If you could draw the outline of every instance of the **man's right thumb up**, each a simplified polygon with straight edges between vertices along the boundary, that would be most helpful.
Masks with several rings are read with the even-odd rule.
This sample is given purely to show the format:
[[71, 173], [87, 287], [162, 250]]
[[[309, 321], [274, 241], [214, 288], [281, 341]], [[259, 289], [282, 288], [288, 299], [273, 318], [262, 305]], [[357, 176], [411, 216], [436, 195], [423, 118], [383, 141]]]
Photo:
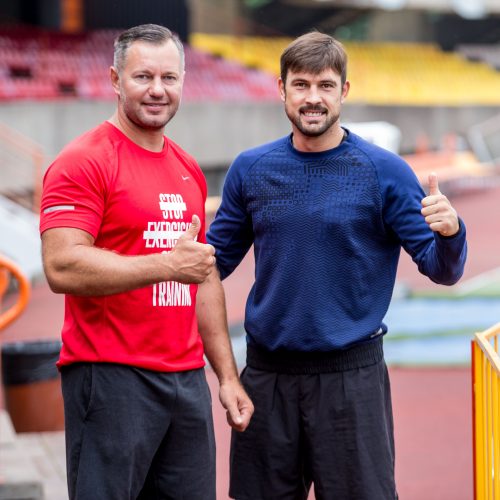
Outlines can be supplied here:
[[191, 225], [185, 233], [184, 232], [185, 237], [195, 241], [201, 228], [201, 222], [198, 216], [194, 214], [193, 213]]

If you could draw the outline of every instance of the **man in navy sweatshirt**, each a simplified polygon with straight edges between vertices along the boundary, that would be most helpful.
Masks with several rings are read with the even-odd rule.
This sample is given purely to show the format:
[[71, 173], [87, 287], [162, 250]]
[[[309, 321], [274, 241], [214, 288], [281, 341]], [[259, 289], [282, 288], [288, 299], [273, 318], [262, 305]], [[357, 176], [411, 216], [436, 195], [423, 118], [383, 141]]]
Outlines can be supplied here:
[[241, 379], [256, 408], [246, 433], [232, 433], [230, 497], [240, 500], [305, 500], [313, 482], [316, 500], [388, 500], [397, 498], [394, 476], [394, 441], [390, 386], [381, 342], [388, 327], [382, 322], [391, 300], [401, 246], [409, 253], [421, 272], [438, 284], [453, 285], [462, 275], [467, 253], [465, 226], [446, 197], [440, 193], [436, 175], [429, 176], [430, 194], [426, 196], [410, 167], [400, 157], [371, 144], [339, 125], [340, 110], [351, 86], [346, 79], [347, 57], [341, 44], [328, 35], [313, 31], [294, 40], [282, 53], [279, 89], [293, 131], [290, 135], [238, 155], [227, 173], [221, 206], [206, 238], [215, 248], [220, 277], [226, 278], [239, 264], [253, 243], [255, 255], [255, 280], [246, 305], [247, 363]]

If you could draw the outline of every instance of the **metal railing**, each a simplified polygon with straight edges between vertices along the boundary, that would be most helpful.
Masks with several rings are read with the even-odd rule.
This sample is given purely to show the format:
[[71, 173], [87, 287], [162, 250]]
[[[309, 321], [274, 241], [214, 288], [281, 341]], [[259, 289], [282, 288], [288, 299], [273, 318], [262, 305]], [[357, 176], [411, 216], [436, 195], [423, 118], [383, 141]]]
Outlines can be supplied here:
[[476, 333], [472, 345], [473, 427], [474, 479], [474, 500], [500, 500], [500, 416], [499, 412], [500, 390], [500, 361], [498, 339], [500, 335], [500, 323], [484, 331]]
[[[30, 283], [18, 266], [10, 260], [5, 257], [0, 255], [0, 331], [2, 330], [15, 320], [23, 311], [27, 305], [30, 297], [31, 291]], [[18, 296], [16, 301], [3, 312], [1, 307], [3, 295], [8, 288], [9, 278], [9, 273], [18, 281]]]
[[0, 122], [0, 185], [2, 193], [24, 205], [35, 213], [39, 213], [39, 208], [43, 169], [45, 159], [42, 147], [32, 140]]

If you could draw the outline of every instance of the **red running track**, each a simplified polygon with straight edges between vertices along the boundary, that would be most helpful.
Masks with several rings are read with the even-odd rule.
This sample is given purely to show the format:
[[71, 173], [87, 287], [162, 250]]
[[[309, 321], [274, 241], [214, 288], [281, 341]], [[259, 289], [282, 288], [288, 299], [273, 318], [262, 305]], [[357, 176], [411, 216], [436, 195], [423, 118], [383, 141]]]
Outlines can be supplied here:
[[[470, 377], [468, 369], [414, 369], [392, 368], [390, 372], [392, 387], [395, 424], [396, 458], [396, 480], [400, 500], [470, 500], [472, 496], [472, 463], [471, 400]], [[207, 372], [212, 391], [217, 445], [217, 500], [227, 500], [228, 464], [230, 431], [225, 418], [225, 414], [217, 399], [217, 381], [213, 372]]]
[[[472, 498], [471, 394], [470, 377], [468, 368], [428, 369], [394, 368], [389, 369], [392, 383], [396, 442], [396, 474], [399, 493], [402, 500], [468, 500]], [[45, 284], [41, 284], [34, 289], [32, 299], [24, 315], [1, 334], [3, 342], [58, 338], [63, 316], [63, 297], [52, 294]], [[216, 380], [212, 371], [207, 372], [213, 395], [213, 406], [217, 440], [218, 500], [227, 500], [229, 432], [224, 412], [218, 401]], [[234, 305], [230, 315], [235, 320]], [[228, 283], [233, 292], [237, 289]]]
[[[396, 441], [396, 477], [401, 500], [468, 500], [472, 498], [472, 469], [471, 388], [469, 368], [417, 369], [392, 367], [390, 371], [392, 383]], [[455, 207], [467, 224], [469, 253], [464, 280], [499, 266], [498, 249], [500, 242], [500, 187], [492, 189], [474, 193], [452, 200]], [[63, 297], [52, 294], [42, 282], [33, 291], [33, 296], [24, 315], [0, 334], [2, 342], [58, 338], [63, 318]], [[253, 260], [250, 255], [225, 282], [229, 323], [236, 323], [242, 320], [245, 300], [252, 282]], [[218, 403], [216, 382], [213, 373], [208, 371], [209, 381], [213, 392], [214, 414], [218, 447], [218, 500], [227, 499], [229, 432], [222, 409]], [[411, 260], [403, 254], [397, 280], [415, 289], [437, 287], [419, 274]]]

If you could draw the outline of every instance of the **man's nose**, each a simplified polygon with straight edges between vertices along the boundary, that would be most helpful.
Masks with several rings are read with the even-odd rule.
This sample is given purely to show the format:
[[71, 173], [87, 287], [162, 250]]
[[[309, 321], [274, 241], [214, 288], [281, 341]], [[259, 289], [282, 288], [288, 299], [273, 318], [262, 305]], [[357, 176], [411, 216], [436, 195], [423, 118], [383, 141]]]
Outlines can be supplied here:
[[315, 104], [321, 102], [321, 97], [317, 87], [313, 85], [309, 88], [306, 98], [308, 103]]
[[164, 92], [164, 86], [161, 78], [160, 77], [156, 77], [151, 80], [149, 91], [150, 95], [155, 96], [159, 96], [163, 94]]

